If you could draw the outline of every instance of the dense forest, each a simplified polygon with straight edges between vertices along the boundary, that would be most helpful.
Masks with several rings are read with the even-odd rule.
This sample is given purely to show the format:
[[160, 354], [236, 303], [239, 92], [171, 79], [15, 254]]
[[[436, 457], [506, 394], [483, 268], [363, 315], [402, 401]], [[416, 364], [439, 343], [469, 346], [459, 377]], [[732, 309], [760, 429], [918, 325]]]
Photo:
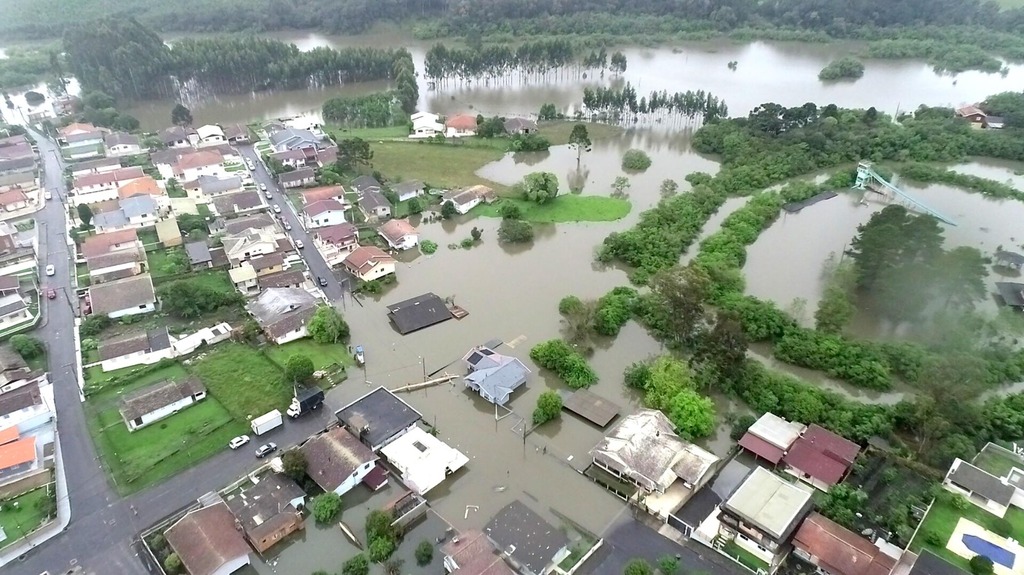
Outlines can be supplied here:
[[396, 78], [404, 71], [409, 75], [411, 58], [405, 49], [349, 48], [340, 51], [321, 47], [304, 53], [293, 45], [254, 37], [234, 38], [184, 39], [169, 48], [155, 32], [130, 19], [106, 19], [69, 28], [63, 38], [70, 72], [78, 78], [84, 90], [101, 90], [117, 98], [137, 99], [155, 97], [179, 97], [183, 90], [233, 92], [311, 88], [354, 82]]

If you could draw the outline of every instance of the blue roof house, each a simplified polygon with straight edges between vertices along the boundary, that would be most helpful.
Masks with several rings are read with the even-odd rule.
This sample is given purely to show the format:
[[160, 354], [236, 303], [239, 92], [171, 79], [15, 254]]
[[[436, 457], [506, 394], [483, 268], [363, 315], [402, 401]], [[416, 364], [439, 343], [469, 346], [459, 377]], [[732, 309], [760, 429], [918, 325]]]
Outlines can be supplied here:
[[530, 371], [518, 358], [502, 355], [485, 346], [477, 346], [470, 350], [463, 358], [469, 372], [464, 378], [467, 387], [475, 391], [488, 401], [498, 405], [505, 405], [513, 392], [525, 383]]

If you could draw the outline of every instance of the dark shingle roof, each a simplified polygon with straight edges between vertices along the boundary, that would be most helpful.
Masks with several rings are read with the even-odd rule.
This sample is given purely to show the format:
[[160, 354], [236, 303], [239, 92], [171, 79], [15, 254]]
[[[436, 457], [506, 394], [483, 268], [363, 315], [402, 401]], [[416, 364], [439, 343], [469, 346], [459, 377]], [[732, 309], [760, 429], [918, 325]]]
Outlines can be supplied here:
[[427, 293], [420, 296], [394, 304], [388, 306], [389, 316], [399, 332], [404, 335], [453, 318], [445, 303], [440, 297], [432, 293]]
[[968, 575], [968, 573], [939, 557], [926, 549], [923, 548], [918, 558], [909, 572], [909, 575]]
[[1009, 505], [1015, 491], [1014, 487], [1003, 483], [1000, 479], [984, 471], [965, 461], [953, 464], [957, 467], [948, 475], [948, 481], [985, 498], [1005, 506]]
[[125, 420], [130, 421], [157, 410], [185, 398], [201, 392], [205, 392], [205, 388], [198, 378], [191, 377], [181, 381], [166, 380], [157, 384], [140, 389], [126, 395], [121, 401], [120, 413]]
[[225, 503], [218, 503], [211, 506], [190, 512], [165, 532], [166, 539], [190, 575], [212, 575], [218, 572], [225, 564], [249, 553], [249, 546], [235, 527], [235, 520]]
[[358, 434], [362, 429], [361, 440], [371, 446], [379, 446], [399, 432], [409, 427], [422, 419], [422, 415], [407, 403], [385, 388], [379, 387], [336, 412], [337, 420]]
[[523, 503], [517, 500], [504, 507], [488, 524], [485, 531], [490, 539], [496, 543], [501, 551], [508, 552], [512, 559], [518, 563], [527, 566], [532, 573], [541, 573], [559, 551], [569, 543], [568, 537], [559, 529], [553, 526]]
[[309, 440], [301, 449], [307, 460], [306, 472], [324, 491], [333, 491], [363, 465], [378, 459], [374, 453], [345, 428], [337, 427]]

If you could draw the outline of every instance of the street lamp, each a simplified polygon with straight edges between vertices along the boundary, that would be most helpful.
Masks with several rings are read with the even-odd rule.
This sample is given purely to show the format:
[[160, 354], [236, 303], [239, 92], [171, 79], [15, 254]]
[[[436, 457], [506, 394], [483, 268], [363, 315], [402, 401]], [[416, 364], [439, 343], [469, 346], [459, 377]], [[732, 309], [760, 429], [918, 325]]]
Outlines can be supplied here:
[[427, 377], [425, 365], [425, 359], [423, 356], [419, 356], [420, 362], [421, 362], [423, 377], [423, 382], [427, 382]]

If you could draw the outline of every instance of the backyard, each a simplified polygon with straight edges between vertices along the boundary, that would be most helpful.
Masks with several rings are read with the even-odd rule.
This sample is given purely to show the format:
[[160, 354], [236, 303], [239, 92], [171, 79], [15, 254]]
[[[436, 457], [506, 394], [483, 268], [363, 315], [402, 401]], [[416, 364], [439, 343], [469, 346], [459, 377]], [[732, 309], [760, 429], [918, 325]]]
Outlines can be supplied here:
[[907, 544], [917, 525], [921, 514], [928, 504], [932, 486], [937, 483], [938, 477], [930, 477], [921, 470], [910, 466], [898, 458], [877, 450], [868, 450], [859, 457], [845, 484], [863, 491], [867, 496], [860, 511], [862, 516], [855, 521], [857, 531], [867, 528], [890, 530], [894, 537], [892, 543], [902, 546]]
[[154, 250], [147, 253], [148, 270], [154, 279], [174, 276], [188, 271], [188, 260], [183, 248], [179, 246], [174, 247]]
[[292, 390], [283, 380], [283, 370], [268, 357], [251, 347], [236, 342], [225, 342], [198, 355], [190, 361], [189, 370], [202, 380], [211, 395], [223, 403], [229, 413], [237, 420], [245, 422], [274, 408], [285, 409], [291, 400]]
[[480, 147], [452, 144], [429, 144], [422, 141], [412, 142], [386, 141], [372, 144], [373, 155], [373, 169], [379, 171], [392, 181], [400, 181], [410, 179], [418, 179], [433, 187], [453, 188], [482, 184], [503, 192], [507, 187], [479, 177], [474, 173], [485, 165], [501, 158], [504, 154], [504, 150], [493, 147]]
[[315, 369], [320, 370], [335, 364], [339, 364], [343, 366], [353, 365], [353, 358], [348, 352], [346, 344], [319, 344], [308, 338], [298, 340], [282, 345], [268, 345], [264, 350], [267, 356], [275, 363], [283, 367], [288, 358], [296, 354], [307, 355], [312, 361]]
[[[943, 490], [934, 501], [909, 549], [915, 551], [926, 548], [969, 572], [969, 564], [967, 560], [946, 548], [947, 543], [952, 535], [960, 518], [965, 518], [995, 533], [999, 533], [1002, 519], [970, 503], [962, 510], [955, 507], [953, 494]], [[1011, 531], [1008, 538], [1019, 541], [1024, 535], [1024, 510], [1011, 506], [1006, 513], [1004, 518], [1009, 524]]]
[[975, 457], [972, 463], [977, 467], [986, 471], [998, 477], [1006, 477], [1013, 468], [1024, 468], [1024, 462], [1011, 451], [994, 444], [988, 444]]
[[0, 507], [0, 525], [6, 538], [0, 541], [0, 549], [16, 542], [39, 526], [46, 517], [39, 507], [40, 502], [49, 497], [48, 491], [49, 487], [44, 486], [18, 496], [10, 500], [4, 501]]
[[614, 221], [623, 218], [629, 213], [631, 206], [627, 200], [600, 196], [570, 195], [561, 195], [544, 204], [511, 198], [503, 198], [499, 201], [489, 205], [482, 205], [476, 208], [475, 212], [481, 215], [493, 217], [501, 217], [500, 210], [502, 204], [510, 202], [519, 205], [523, 220], [539, 223], [545, 223]]

